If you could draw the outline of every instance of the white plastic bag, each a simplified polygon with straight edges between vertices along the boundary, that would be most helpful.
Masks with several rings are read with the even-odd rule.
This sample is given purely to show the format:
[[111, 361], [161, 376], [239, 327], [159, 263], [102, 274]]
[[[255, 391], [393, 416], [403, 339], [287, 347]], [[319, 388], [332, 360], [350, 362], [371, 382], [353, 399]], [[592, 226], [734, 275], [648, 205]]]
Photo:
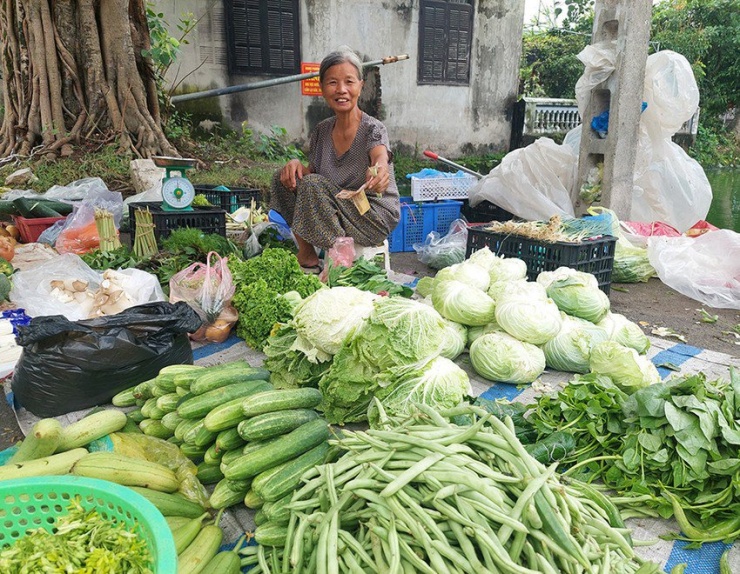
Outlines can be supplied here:
[[731, 230], [724, 229], [708, 232], [696, 238], [655, 236], [648, 238], [648, 256], [661, 281], [673, 289], [710, 307], [719, 308], [740, 309], [740, 234]]
[[[31, 317], [55, 315], [62, 315], [71, 321], [75, 321], [88, 318], [92, 307], [70, 299], [52, 286], [52, 281], [79, 281], [86, 284], [85, 290], [94, 293], [99, 290], [104, 275], [92, 269], [76, 254], [67, 253], [18, 272], [14, 274], [9, 299]], [[155, 275], [137, 269], [123, 269], [114, 273], [124, 276], [120, 286], [129, 298], [129, 306], [139, 305], [144, 303], [167, 300]]]
[[547, 220], [554, 215], [574, 217], [574, 211], [570, 195], [570, 191], [575, 182], [578, 163], [578, 155], [572, 151], [572, 147], [559, 145], [549, 138], [543, 137], [526, 147], [512, 151], [503, 158], [502, 162], [473, 186], [469, 191], [469, 204], [473, 207], [485, 199], [520, 218], [531, 220]]

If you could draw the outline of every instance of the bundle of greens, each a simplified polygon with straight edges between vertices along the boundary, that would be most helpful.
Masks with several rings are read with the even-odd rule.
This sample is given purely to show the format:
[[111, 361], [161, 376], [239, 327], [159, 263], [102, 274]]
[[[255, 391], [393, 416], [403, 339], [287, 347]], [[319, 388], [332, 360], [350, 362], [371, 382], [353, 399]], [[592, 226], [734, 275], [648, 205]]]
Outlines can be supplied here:
[[341, 265], [334, 266], [329, 261], [328, 268], [327, 282], [328, 287], [345, 286], [351, 286], [377, 294], [381, 293], [389, 295], [399, 295], [410, 298], [414, 291], [409, 287], [398, 284], [388, 279], [386, 272], [374, 262], [360, 257], [349, 268]]
[[731, 368], [729, 381], [719, 379], [711, 382], [701, 373], [655, 383], [628, 395], [613, 384], [608, 377], [593, 374], [578, 377], [554, 396], [543, 396], [530, 406], [532, 411], [528, 419], [542, 438], [558, 430], [567, 430], [576, 440], [576, 449], [563, 463], [573, 466], [565, 472], [589, 481], [601, 480], [608, 486], [666, 517], [673, 515], [677, 520], [685, 538], [697, 543], [740, 538], [740, 455], [740, 376]]

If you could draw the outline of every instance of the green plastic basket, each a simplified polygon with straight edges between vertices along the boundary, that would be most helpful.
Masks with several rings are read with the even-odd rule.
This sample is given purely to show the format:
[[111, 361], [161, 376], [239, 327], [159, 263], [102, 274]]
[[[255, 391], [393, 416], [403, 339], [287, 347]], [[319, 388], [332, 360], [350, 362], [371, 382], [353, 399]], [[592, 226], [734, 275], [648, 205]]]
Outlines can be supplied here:
[[0, 481], [0, 548], [7, 546], [24, 536], [28, 530], [42, 528], [51, 531], [58, 517], [66, 514], [71, 499], [79, 495], [85, 508], [95, 508], [104, 517], [121, 521], [147, 541], [153, 559], [152, 570], [157, 574], [171, 574], [177, 571], [177, 556], [171, 532], [165, 519], [153, 504], [135, 491], [105, 480], [71, 476], [47, 476], [32, 478]]

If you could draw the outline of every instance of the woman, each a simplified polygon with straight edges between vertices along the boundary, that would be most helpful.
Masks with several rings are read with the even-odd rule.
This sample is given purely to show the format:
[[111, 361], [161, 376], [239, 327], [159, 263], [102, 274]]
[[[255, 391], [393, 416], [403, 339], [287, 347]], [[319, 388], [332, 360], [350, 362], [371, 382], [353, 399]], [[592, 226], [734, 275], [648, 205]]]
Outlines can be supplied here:
[[[311, 133], [308, 166], [295, 159], [288, 162], [274, 177], [270, 197], [270, 207], [281, 214], [291, 228], [298, 244], [297, 259], [306, 272], [320, 272], [321, 268], [316, 248], [329, 249], [338, 237], [352, 237], [358, 246], [375, 246], [381, 244], [399, 221], [400, 207], [387, 131], [381, 122], [359, 110], [358, 100], [363, 84], [360, 59], [350, 49], [341, 49], [327, 55], [320, 64], [319, 79], [323, 97], [335, 115], [320, 122]], [[337, 198], [341, 190], [358, 190], [364, 183], [370, 209], [362, 215], [352, 199]]]

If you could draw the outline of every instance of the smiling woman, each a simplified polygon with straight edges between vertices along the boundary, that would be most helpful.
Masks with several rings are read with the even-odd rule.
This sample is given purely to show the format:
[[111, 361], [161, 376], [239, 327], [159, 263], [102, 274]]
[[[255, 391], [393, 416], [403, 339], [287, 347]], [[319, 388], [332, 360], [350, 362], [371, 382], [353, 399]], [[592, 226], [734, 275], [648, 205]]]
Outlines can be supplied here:
[[320, 263], [315, 248], [329, 249], [339, 237], [352, 237], [358, 246], [375, 246], [381, 244], [398, 222], [400, 206], [387, 130], [381, 122], [362, 111], [357, 105], [363, 86], [362, 63], [350, 48], [342, 48], [325, 56], [320, 66], [319, 77], [323, 98], [335, 115], [318, 124], [311, 134], [308, 166], [292, 159], [273, 178], [269, 207], [282, 215], [291, 228], [298, 244], [297, 258], [305, 270], [319, 270]]

